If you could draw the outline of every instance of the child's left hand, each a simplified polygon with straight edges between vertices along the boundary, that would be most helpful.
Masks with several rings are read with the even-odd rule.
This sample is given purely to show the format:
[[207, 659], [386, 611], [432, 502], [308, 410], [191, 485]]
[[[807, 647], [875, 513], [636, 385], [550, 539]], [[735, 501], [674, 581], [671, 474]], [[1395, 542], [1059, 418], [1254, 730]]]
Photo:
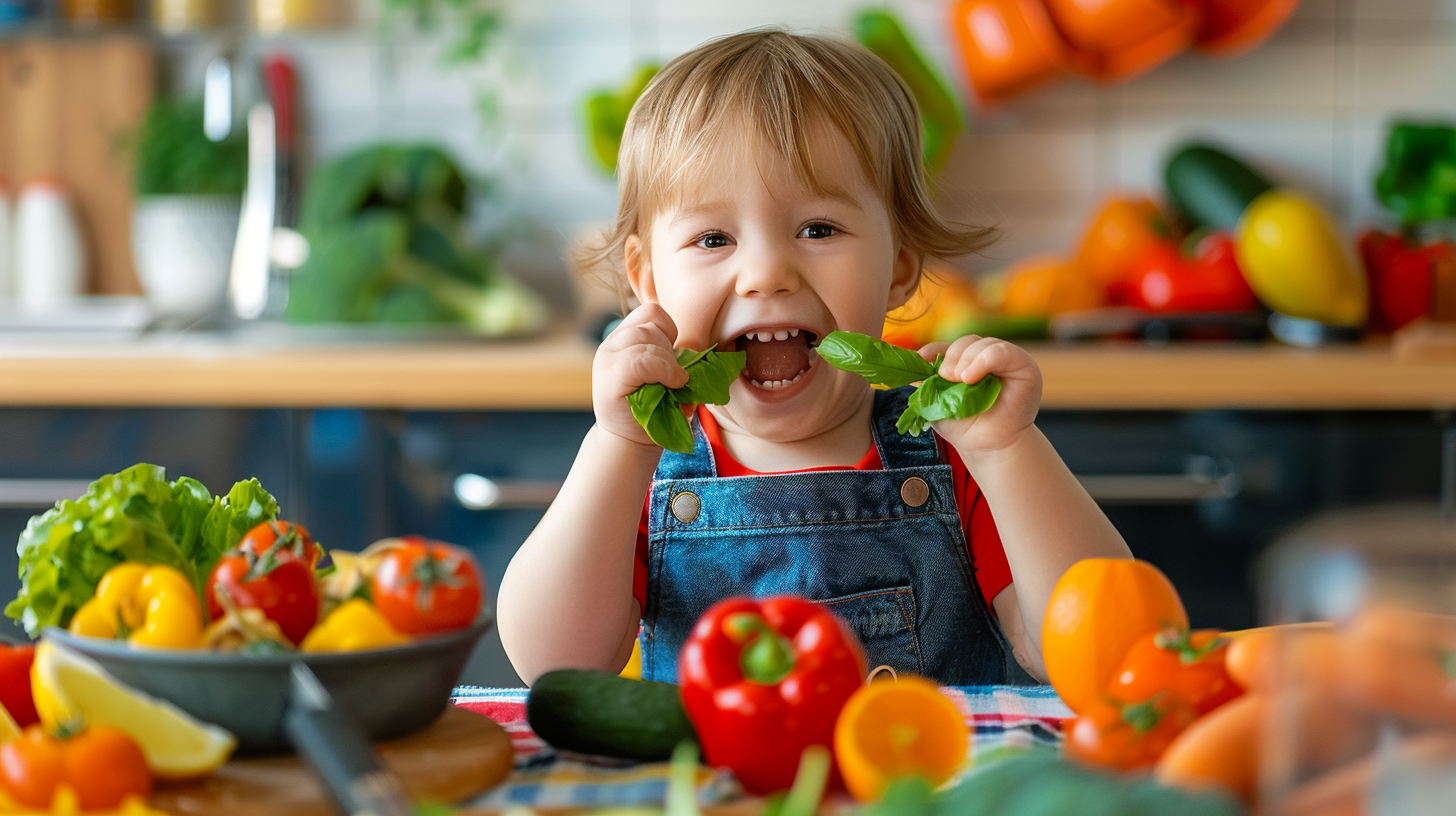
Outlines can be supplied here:
[[932, 361], [940, 354], [946, 355], [937, 373], [953, 382], [976, 383], [988, 374], [994, 374], [1001, 379], [1001, 391], [993, 405], [986, 412], [965, 419], [943, 420], [931, 423], [934, 430], [964, 456], [974, 452], [993, 452], [1008, 447], [1028, 429], [1032, 427], [1038, 411], [1042, 389], [1042, 375], [1031, 355], [1021, 348], [1002, 339], [967, 335], [950, 343], [932, 343], [920, 348], [919, 353], [924, 359]]

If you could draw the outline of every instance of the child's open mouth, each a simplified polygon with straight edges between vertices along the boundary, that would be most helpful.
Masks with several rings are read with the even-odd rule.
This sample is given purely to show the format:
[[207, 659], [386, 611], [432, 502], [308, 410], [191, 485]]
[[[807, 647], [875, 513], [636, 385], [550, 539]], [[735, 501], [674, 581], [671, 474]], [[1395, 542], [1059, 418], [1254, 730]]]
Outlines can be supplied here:
[[786, 388], [797, 382], [813, 366], [814, 354], [813, 348], [818, 338], [813, 332], [798, 328], [781, 327], [753, 330], [737, 337], [734, 343], [737, 350], [746, 352], [745, 376], [754, 387], [770, 391]]

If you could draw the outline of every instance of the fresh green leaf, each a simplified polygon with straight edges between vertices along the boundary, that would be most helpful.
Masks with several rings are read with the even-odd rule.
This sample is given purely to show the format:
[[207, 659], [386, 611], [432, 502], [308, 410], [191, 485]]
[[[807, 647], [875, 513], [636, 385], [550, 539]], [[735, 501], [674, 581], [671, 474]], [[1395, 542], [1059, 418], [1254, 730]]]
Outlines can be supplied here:
[[140, 464], [94, 481], [84, 495], [75, 500], [64, 500], [29, 521], [19, 540], [21, 591], [5, 609], [8, 616], [18, 618], [33, 637], [46, 626], [66, 626], [80, 605], [91, 598], [102, 576], [113, 566], [126, 561], [172, 566], [185, 574], [200, 594], [203, 583], [221, 553], [237, 543], [250, 527], [277, 517], [277, 503], [254, 479], [236, 484], [226, 497], [212, 497], [201, 483], [185, 478], [169, 483], [162, 467]]
[[910, 396], [907, 407], [897, 422], [897, 430], [915, 436], [919, 436], [932, 421], [967, 418], [983, 412], [992, 405], [1000, 390], [1000, 379], [991, 374], [974, 384], [952, 382], [936, 374], [925, 380]]
[[232, 134], [218, 142], [212, 141], [204, 131], [203, 105], [201, 99], [182, 102], [158, 99], [148, 111], [138, 131], [126, 140], [134, 153], [133, 183], [138, 196], [169, 195], [242, 195], [246, 178], [247, 145], [244, 130], [236, 127]]
[[680, 406], [695, 404], [726, 404], [729, 400], [729, 388], [746, 364], [746, 352], [716, 352], [712, 350], [695, 351], [683, 349], [677, 352], [678, 361], [689, 373], [689, 382], [681, 388], [671, 389], [659, 383], [645, 384], [627, 398], [634, 417], [654, 443], [678, 453], [691, 453], [693, 446], [693, 438], [690, 425]]
[[921, 381], [935, 373], [935, 367], [915, 352], [867, 335], [837, 331], [824, 336], [815, 351], [830, 364], [836, 368], [860, 375], [876, 385], [895, 388]]

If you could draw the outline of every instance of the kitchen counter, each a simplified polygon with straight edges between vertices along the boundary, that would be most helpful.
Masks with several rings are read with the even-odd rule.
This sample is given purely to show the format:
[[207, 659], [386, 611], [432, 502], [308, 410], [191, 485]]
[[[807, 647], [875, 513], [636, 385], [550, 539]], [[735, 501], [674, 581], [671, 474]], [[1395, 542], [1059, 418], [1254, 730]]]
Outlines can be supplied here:
[[[401, 343], [335, 339], [292, 342], [182, 336], [83, 342], [0, 340], [0, 406], [120, 406], [353, 407], [411, 409], [509, 410], [589, 410], [592, 346], [575, 336], [562, 333], [528, 341], [494, 343], [430, 340]], [[1028, 345], [1045, 375], [1043, 406], [1049, 409], [1456, 409], [1456, 358], [1411, 359], [1393, 354], [1388, 344], [1371, 344], [1311, 350], [1269, 345], [1194, 344], [1157, 348], [1140, 344]]]

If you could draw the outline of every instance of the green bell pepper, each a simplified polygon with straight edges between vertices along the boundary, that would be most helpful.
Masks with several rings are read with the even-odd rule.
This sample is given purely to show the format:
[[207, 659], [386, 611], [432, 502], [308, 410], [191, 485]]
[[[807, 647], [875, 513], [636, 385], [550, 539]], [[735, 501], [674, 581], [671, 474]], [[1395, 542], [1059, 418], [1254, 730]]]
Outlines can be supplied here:
[[1456, 127], [1436, 124], [1426, 125], [1397, 121], [1392, 126], [1387, 142], [1385, 164], [1375, 179], [1375, 192], [1378, 200], [1408, 227], [1424, 222], [1456, 218]]

